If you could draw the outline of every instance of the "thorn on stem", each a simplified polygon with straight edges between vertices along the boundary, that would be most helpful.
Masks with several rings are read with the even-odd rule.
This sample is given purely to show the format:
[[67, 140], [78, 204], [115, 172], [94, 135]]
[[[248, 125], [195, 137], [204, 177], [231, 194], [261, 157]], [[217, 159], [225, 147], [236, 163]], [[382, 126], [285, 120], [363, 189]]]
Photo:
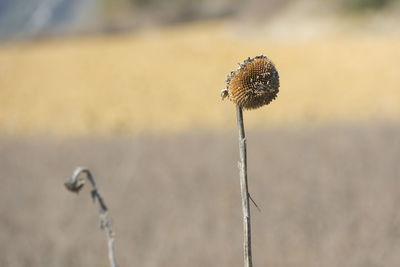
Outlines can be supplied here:
[[254, 200], [253, 199], [249, 193], [248, 195], [249, 197], [252, 202], [259, 212], [261, 212], [261, 210]]

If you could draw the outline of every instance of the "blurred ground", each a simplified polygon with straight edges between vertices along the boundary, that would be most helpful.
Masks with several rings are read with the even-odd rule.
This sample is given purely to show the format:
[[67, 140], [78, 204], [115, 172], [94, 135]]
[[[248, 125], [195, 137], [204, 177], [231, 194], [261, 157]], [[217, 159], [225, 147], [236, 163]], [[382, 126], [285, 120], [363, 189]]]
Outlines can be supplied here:
[[[98, 228], [97, 205], [91, 203], [87, 187], [78, 196], [65, 191], [63, 184], [76, 166], [85, 165], [91, 168], [110, 210], [116, 233], [116, 249], [120, 266], [242, 266], [242, 229], [239, 184], [237, 167], [237, 136], [232, 133], [198, 133], [164, 137], [140, 137], [80, 138], [61, 141], [36, 137], [0, 141], [0, 229], [0, 265], [9, 267], [48, 266], [108, 266], [104, 233]], [[361, 126], [340, 125], [318, 128], [305, 127], [273, 129], [248, 132], [250, 192], [262, 209], [261, 213], [253, 209], [252, 217], [254, 256], [255, 266], [301, 266], [352, 267], [379, 266], [396, 267], [400, 259], [400, 218], [398, 212], [400, 193], [399, 168], [400, 146], [400, 128], [393, 125], [370, 124]]]
[[400, 139], [400, 78], [398, 67], [400, 60], [400, 5], [398, 0], [300, 1], [254, 1], [219, 0], [215, 1], [105, 0], [35, 0], [26, 5], [22, 0], [0, 1], [0, 37], [8, 41], [0, 43], [0, 241], [0, 266], [20, 267], [41, 266], [108, 266], [104, 233], [97, 227], [97, 206], [90, 203], [88, 187], [77, 196], [67, 192], [62, 185], [77, 166], [88, 166], [93, 172], [109, 207], [116, 233], [117, 258], [121, 266], [230, 266], [242, 266], [242, 224], [237, 162], [238, 157], [234, 104], [219, 99], [226, 75], [247, 57], [265, 54], [275, 62], [281, 78], [281, 90], [277, 99], [267, 107], [244, 114], [248, 140], [250, 191], [263, 210], [253, 212], [252, 223], [255, 266], [396, 267], [400, 261], [399, 173]]

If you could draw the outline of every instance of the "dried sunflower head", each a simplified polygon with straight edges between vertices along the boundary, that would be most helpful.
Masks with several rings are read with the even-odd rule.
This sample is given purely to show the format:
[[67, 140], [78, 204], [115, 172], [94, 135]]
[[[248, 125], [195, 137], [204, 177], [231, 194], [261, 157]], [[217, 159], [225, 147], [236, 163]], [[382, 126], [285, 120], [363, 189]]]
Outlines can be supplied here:
[[227, 85], [225, 89], [222, 90], [221, 97], [223, 99], [227, 97], [237, 105], [245, 109], [255, 109], [268, 104], [274, 99], [275, 99], [279, 90], [279, 75], [273, 63], [265, 56], [261, 55], [254, 58], [248, 58], [243, 63], [239, 63], [239, 66], [237, 70], [231, 72], [227, 77], [226, 81]]

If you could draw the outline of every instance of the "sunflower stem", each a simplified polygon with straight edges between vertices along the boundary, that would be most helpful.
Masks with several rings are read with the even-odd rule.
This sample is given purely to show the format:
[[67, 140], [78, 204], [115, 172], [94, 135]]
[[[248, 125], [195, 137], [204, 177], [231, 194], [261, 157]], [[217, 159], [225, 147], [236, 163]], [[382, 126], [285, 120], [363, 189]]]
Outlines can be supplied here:
[[244, 267], [252, 267], [252, 261], [251, 238], [250, 210], [249, 201], [248, 185], [247, 174], [247, 155], [246, 140], [244, 128], [243, 117], [243, 112], [241, 107], [237, 104], [236, 109], [237, 121], [239, 137], [239, 144], [240, 160], [238, 166], [239, 167], [240, 179], [241, 194], [242, 202], [243, 222], [244, 240], [243, 239], [244, 259]]

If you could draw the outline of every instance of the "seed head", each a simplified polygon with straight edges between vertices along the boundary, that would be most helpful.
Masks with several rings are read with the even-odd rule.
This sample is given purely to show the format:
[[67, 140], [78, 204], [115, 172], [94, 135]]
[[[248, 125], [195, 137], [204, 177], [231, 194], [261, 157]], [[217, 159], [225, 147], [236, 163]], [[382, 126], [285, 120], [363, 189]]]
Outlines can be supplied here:
[[238, 63], [239, 65], [238, 69], [230, 73], [226, 78], [227, 87], [221, 91], [221, 98], [224, 99], [227, 97], [237, 105], [245, 109], [255, 109], [268, 104], [274, 99], [275, 99], [279, 91], [279, 75], [273, 63], [265, 56], [261, 55], [254, 58], [248, 58], [242, 63]]

